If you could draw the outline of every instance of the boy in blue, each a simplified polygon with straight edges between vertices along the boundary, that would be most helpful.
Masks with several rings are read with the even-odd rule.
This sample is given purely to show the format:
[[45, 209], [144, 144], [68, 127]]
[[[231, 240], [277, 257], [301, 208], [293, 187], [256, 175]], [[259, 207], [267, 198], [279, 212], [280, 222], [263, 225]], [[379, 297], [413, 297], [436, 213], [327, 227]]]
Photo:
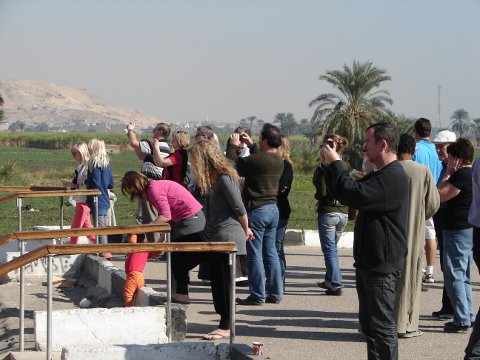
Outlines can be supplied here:
[[[427, 166], [431, 171], [436, 184], [437, 183], [442, 169], [442, 164], [438, 157], [436, 150], [435, 145], [429, 140], [432, 128], [430, 120], [423, 118], [419, 118], [414, 125], [414, 135], [416, 143], [416, 148], [413, 156], [413, 160], [421, 164]], [[425, 243], [426, 263], [427, 263], [425, 275], [422, 282], [429, 283], [434, 283], [434, 266], [437, 247], [436, 239], [436, 235], [432, 218], [426, 220], [425, 225]]]

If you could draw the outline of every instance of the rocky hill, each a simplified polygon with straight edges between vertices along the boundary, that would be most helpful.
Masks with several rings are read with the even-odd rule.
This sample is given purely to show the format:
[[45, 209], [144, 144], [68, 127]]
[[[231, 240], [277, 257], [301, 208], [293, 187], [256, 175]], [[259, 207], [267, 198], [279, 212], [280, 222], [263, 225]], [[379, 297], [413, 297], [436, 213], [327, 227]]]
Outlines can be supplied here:
[[148, 128], [163, 120], [144, 114], [135, 110], [118, 107], [108, 103], [84, 89], [76, 89], [61, 85], [42, 81], [26, 80], [2, 80], [0, 84], [0, 92], [4, 99], [4, 107], [5, 121], [11, 123], [19, 120], [25, 122], [29, 126], [42, 123], [48, 124], [50, 129], [73, 131], [121, 131], [129, 121], [134, 121], [140, 128]]

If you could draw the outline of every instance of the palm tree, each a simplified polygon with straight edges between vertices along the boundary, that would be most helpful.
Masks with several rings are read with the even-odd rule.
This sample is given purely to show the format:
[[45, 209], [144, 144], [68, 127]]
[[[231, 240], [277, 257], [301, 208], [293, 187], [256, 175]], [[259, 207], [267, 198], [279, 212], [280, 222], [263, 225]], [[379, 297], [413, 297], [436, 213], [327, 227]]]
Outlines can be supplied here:
[[466, 110], [462, 109], [457, 109], [452, 115], [450, 118], [452, 125], [452, 130], [459, 133], [459, 137], [463, 137], [463, 134], [469, 130], [472, 126], [471, 118], [469, 114]]
[[276, 123], [280, 124], [280, 127], [283, 134], [287, 136], [291, 135], [294, 131], [298, 124], [297, 123], [293, 114], [291, 113], [277, 113], [274, 119], [274, 123]]
[[3, 109], [1, 109], [2, 108], [4, 104], [4, 100], [1, 94], [0, 94], [0, 121], [1, 123], [4, 119], [4, 113]]
[[252, 127], [253, 123], [257, 120], [256, 116], [252, 116], [254, 115], [247, 117], [246, 120], [249, 124], [249, 128], [251, 132], [252, 131]]
[[384, 81], [391, 80], [390, 76], [386, 74], [386, 71], [375, 67], [372, 62], [368, 61], [363, 63], [354, 60], [352, 69], [345, 64], [342, 70], [335, 70], [327, 71], [325, 75], [320, 76], [319, 79], [329, 82], [340, 94], [329, 93], [321, 94], [309, 103], [309, 107], [316, 106], [312, 119], [321, 122], [322, 136], [330, 132], [338, 133], [346, 137], [351, 143], [362, 142], [365, 129], [370, 125], [376, 122], [387, 110], [387, 106], [393, 103], [388, 91], [381, 89], [377, 90]]
[[480, 144], [480, 118], [475, 118], [477, 119], [473, 119], [474, 126], [473, 124], [474, 131], [474, 134], [476, 142], [476, 144], [477, 148]]

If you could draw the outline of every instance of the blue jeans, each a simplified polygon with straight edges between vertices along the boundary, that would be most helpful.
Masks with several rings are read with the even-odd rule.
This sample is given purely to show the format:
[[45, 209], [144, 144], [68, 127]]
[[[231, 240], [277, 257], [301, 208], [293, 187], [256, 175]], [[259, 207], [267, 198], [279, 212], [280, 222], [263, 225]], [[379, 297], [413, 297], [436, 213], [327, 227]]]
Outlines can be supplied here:
[[472, 289], [470, 279], [470, 267], [472, 260], [473, 234], [472, 228], [458, 230], [443, 230], [443, 244], [444, 248], [443, 252], [444, 280], [445, 286], [454, 311], [454, 324], [458, 326], [468, 326], [474, 322], [474, 316], [472, 310]]
[[275, 245], [276, 239], [276, 231], [279, 216], [278, 209], [276, 204], [268, 204], [247, 212], [249, 224], [255, 239], [247, 242], [248, 275], [250, 292], [250, 298], [264, 302], [266, 298], [266, 293], [275, 300], [281, 300], [283, 293], [283, 284], [277, 250]]
[[400, 275], [400, 271], [388, 274], [382, 274], [363, 269], [356, 269], [356, 284], [359, 303], [359, 320], [362, 333], [366, 335], [368, 360], [398, 360], [398, 342], [397, 331], [394, 312], [394, 306], [396, 294], [396, 285]]
[[337, 245], [341, 235], [348, 221], [348, 216], [347, 214], [335, 212], [336, 213], [319, 213], [318, 218], [318, 227], [321, 246], [324, 257], [326, 270], [325, 277], [325, 284], [335, 290], [342, 287], [342, 277], [340, 269], [337, 249]]
[[282, 279], [283, 281], [283, 286], [285, 289], [285, 281], [286, 265], [286, 261], [284, 249], [284, 242], [286, 230], [287, 229], [288, 219], [279, 219], [279, 220], [276, 232], [276, 247], [279, 259]]

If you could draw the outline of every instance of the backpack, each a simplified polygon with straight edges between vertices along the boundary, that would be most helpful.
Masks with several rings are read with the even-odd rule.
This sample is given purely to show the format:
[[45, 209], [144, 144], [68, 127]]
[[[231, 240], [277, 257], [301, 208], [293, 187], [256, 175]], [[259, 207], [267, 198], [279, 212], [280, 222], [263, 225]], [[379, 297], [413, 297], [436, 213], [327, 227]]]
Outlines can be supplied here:
[[163, 172], [163, 168], [156, 166], [154, 162], [153, 151], [153, 147], [151, 141], [147, 139], [143, 139], [139, 142], [143, 142], [148, 145], [149, 153], [145, 155], [144, 161], [141, 168], [141, 173], [153, 180], [157, 180], [162, 179]]

